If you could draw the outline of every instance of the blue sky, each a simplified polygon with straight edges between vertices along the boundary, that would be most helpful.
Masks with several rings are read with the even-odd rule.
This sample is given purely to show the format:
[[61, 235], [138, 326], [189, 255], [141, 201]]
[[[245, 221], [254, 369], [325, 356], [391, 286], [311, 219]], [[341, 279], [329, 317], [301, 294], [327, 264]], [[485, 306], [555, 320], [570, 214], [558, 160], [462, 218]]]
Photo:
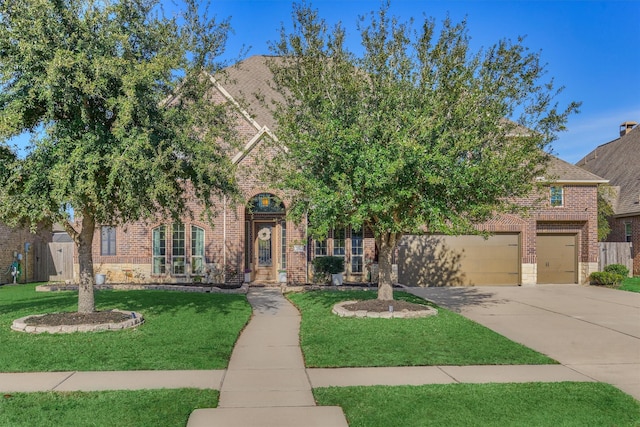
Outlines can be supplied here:
[[[581, 113], [570, 118], [567, 132], [562, 132], [552, 146], [554, 153], [568, 162], [575, 163], [597, 146], [617, 138], [620, 122], [632, 120], [640, 123], [640, 30], [640, 1], [588, 1], [582, 0], [560, 1], [535, 1], [391, 0], [391, 13], [404, 20], [414, 17], [418, 23], [425, 15], [441, 22], [448, 14], [456, 23], [466, 17], [473, 49], [491, 45], [503, 38], [515, 39], [519, 36], [526, 36], [525, 44], [533, 51], [540, 52], [543, 62], [547, 63], [548, 76], [555, 78], [556, 84], [567, 87], [559, 99], [560, 106], [572, 101], [582, 101]], [[268, 42], [276, 40], [281, 23], [290, 24], [292, 2], [288, 0], [211, 0], [210, 12], [220, 18], [230, 17], [234, 32], [228, 41], [226, 58], [236, 58], [244, 45], [248, 49], [247, 55], [268, 54]], [[379, 0], [316, 0], [311, 3], [329, 23], [342, 22], [348, 33], [348, 43], [354, 51], [359, 46], [359, 36], [356, 30], [357, 17], [379, 8]], [[16, 143], [23, 143], [26, 138], [20, 138]]]
[[[559, 100], [561, 106], [571, 101], [582, 101], [581, 113], [571, 117], [568, 123], [568, 131], [561, 133], [552, 146], [554, 153], [568, 162], [575, 163], [597, 146], [617, 138], [619, 126], [624, 120], [640, 121], [640, 1], [533, 1], [391, 0], [391, 13], [404, 20], [414, 17], [418, 22], [426, 15], [440, 21], [448, 15], [456, 22], [466, 18], [472, 45], [475, 49], [493, 44], [503, 38], [516, 39], [519, 35], [526, 36], [525, 44], [533, 51], [540, 52], [543, 61], [548, 64], [548, 76], [554, 77], [557, 84], [566, 88]], [[277, 39], [281, 21], [288, 25], [291, 21], [291, 0], [212, 0], [211, 9], [218, 17], [230, 17], [235, 34], [231, 36], [228, 45], [228, 56], [235, 58], [242, 45], [250, 48], [248, 55], [269, 53], [267, 42]], [[315, 0], [310, 3], [328, 23], [341, 22], [347, 28], [350, 47], [356, 50], [360, 39], [356, 29], [357, 17], [379, 8], [379, 0]]]

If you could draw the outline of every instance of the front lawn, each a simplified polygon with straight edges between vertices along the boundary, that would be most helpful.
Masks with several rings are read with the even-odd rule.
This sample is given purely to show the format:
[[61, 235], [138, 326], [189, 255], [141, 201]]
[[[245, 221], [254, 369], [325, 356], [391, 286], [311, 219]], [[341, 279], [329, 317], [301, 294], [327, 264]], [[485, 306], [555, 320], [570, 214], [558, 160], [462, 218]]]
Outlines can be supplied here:
[[250, 318], [251, 308], [244, 295], [172, 292], [168, 291], [95, 291], [96, 310], [118, 309], [140, 311], [146, 321], [142, 326], [129, 330], [67, 334], [29, 334], [10, 330], [13, 320], [28, 315], [54, 312], [75, 311], [77, 307], [77, 292], [35, 292], [35, 284], [24, 285], [0, 287], [0, 340], [2, 347], [0, 354], [0, 372], [60, 371], [222, 369], [226, 368], [233, 347], [241, 330]]
[[[450, 311], [438, 307], [439, 315], [420, 319], [395, 319], [341, 318], [331, 313], [333, 305], [341, 301], [375, 298], [377, 293], [364, 291], [318, 292], [290, 293], [288, 297], [302, 312], [301, 334], [301, 344], [307, 367], [360, 367], [393, 366], [460, 365], [546, 364], [557, 363], [551, 359], [526, 347], [511, 341], [493, 331]], [[425, 304], [423, 299], [399, 291], [394, 297]]]
[[159, 390], [78, 392], [46, 392], [6, 394], [0, 398], [0, 425], [16, 427], [48, 426], [83, 427], [89, 426], [184, 427], [192, 411], [201, 408], [211, 408], [217, 406], [219, 392], [215, 390], [185, 389], [163, 389]]
[[632, 292], [640, 292], [640, 277], [631, 277], [629, 278], [625, 278], [622, 283], [619, 289]]
[[314, 389], [314, 395], [319, 405], [328, 406], [340, 405], [345, 413], [350, 427], [384, 427], [388, 426], [421, 427], [429, 425], [438, 426], [595, 426], [640, 426], [640, 403], [611, 385], [600, 383], [514, 383], [510, 384], [460, 384], [384, 387], [335, 387]]

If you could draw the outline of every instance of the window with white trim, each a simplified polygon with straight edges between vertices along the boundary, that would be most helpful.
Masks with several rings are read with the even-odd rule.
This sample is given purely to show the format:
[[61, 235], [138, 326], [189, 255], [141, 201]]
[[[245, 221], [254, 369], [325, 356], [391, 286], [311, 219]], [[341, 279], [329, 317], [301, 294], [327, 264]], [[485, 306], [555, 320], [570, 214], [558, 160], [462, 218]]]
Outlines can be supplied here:
[[165, 274], [166, 270], [166, 226], [162, 225], [152, 229], [152, 274]]
[[205, 253], [205, 234], [204, 229], [197, 226], [191, 225], [191, 270], [192, 274], [200, 275], [204, 273]]
[[186, 264], [185, 229], [185, 224], [177, 223], [172, 226], [172, 261], [171, 259], [172, 274], [179, 275], [183, 275], [186, 273], [185, 262]]
[[363, 256], [364, 252], [363, 241], [363, 234], [362, 229], [357, 231], [352, 229], [351, 234], [351, 272], [357, 274], [363, 273]]
[[561, 186], [551, 186], [550, 189], [550, 205], [556, 207], [563, 206], [563, 187]]
[[625, 232], [625, 241], [628, 242], [632, 242], [632, 223], [630, 222], [626, 222], [625, 224], [624, 222]]

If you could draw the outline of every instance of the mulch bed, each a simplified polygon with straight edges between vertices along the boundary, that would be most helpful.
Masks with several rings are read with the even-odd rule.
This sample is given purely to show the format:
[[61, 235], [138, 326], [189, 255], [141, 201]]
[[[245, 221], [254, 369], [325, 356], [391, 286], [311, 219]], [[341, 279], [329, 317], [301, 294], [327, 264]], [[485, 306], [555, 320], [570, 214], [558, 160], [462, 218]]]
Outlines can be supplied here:
[[400, 300], [383, 300], [371, 299], [369, 300], [364, 300], [351, 304], [347, 304], [343, 306], [346, 309], [352, 311], [360, 311], [362, 310], [370, 312], [385, 312], [389, 311], [389, 306], [393, 306], [393, 311], [400, 311], [404, 310], [411, 311], [421, 311], [425, 310], [425, 306]]
[[91, 313], [65, 312], [66, 313], [54, 313], [31, 317], [24, 322], [29, 326], [57, 326], [70, 325], [93, 324], [119, 323], [130, 318], [130, 316], [122, 312], [108, 311], [98, 311]]

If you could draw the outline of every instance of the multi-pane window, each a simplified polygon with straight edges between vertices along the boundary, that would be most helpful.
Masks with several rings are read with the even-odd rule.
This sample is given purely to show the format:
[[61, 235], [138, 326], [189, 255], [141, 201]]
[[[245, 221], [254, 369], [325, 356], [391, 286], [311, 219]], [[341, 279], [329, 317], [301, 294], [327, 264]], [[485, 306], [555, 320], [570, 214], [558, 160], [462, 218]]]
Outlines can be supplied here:
[[205, 250], [205, 234], [203, 229], [199, 227], [195, 226], [191, 226], [191, 257], [192, 273], [197, 275], [203, 274], [204, 270]]
[[186, 249], [185, 246], [185, 228], [184, 224], [174, 224], [172, 228], [172, 274], [182, 275], [185, 274]]
[[563, 206], [563, 187], [561, 186], [551, 186], [550, 189], [550, 202], [551, 206]]
[[166, 271], [166, 226], [155, 227], [152, 231], [152, 274], [164, 274]]
[[344, 229], [335, 229], [333, 235], [333, 256], [339, 256], [344, 257], [346, 248], [345, 243], [345, 236], [346, 234]]
[[116, 255], [116, 228], [109, 226], [103, 226], [101, 229], [101, 255]]
[[286, 226], [286, 221], [282, 221], [281, 224], [281, 269], [286, 269], [287, 267], [286, 256], [286, 244], [287, 246], [286, 239], [287, 238], [286, 231], [287, 233]]
[[314, 255], [317, 256], [326, 256], [327, 254], [327, 240], [315, 240], [314, 243]]
[[362, 230], [352, 230], [351, 235], [351, 272], [356, 274], [363, 273], [363, 256], [364, 252], [363, 243], [363, 237]]
[[625, 241], [628, 242], [632, 242], [632, 223], [628, 222], [624, 224], [625, 230]]

